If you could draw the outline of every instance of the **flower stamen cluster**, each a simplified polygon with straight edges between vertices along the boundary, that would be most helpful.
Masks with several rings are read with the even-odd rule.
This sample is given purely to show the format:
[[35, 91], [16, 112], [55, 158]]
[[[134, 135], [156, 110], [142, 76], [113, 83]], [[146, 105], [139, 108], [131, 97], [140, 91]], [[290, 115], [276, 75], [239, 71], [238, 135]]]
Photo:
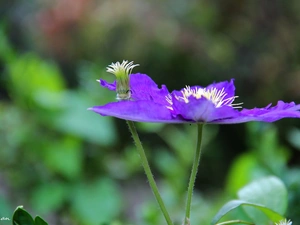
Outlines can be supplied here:
[[[210, 101], [214, 104], [216, 108], [219, 108], [223, 106], [230, 106], [233, 108], [241, 108], [242, 103], [233, 103], [236, 98], [239, 96], [235, 96], [226, 98], [227, 94], [223, 87], [221, 90], [216, 88], [212, 88], [208, 89], [206, 88], [194, 87], [186, 86], [181, 92], [182, 96], [175, 95], [176, 100], [181, 101], [182, 101], [188, 104], [190, 101], [190, 97], [195, 97], [193, 98], [199, 99], [203, 97]], [[173, 101], [172, 102], [172, 97], [173, 96], [170, 95], [166, 96], [166, 101], [172, 106], [168, 106], [167, 108], [172, 109]]]
[[107, 72], [114, 74], [116, 76], [116, 80], [117, 84], [116, 89], [117, 95], [116, 99], [119, 100], [127, 100], [131, 98], [131, 92], [129, 84], [129, 74], [131, 74], [133, 68], [137, 66], [139, 66], [139, 64], [133, 64], [133, 61], [129, 62], [124, 60], [123, 61], [122, 63], [119, 62], [113, 63], [107, 67]]

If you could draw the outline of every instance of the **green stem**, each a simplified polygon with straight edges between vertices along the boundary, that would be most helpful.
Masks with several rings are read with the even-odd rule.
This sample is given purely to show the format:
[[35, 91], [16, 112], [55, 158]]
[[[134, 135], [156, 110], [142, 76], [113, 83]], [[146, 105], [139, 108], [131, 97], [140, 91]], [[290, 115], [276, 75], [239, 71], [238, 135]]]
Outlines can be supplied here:
[[191, 174], [189, 182], [187, 197], [186, 209], [184, 225], [190, 225], [190, 216], [191, 206], [193, 191], [197, 173], [198, 168], [200, 160], [201, 152], [201, 148], [202, 138], [203, 128], [204, 124], [198, 124], [198, 134], [196, 150], [194, 158], [194, 162], [193, 162]]
[[227, 221], [215, 224], [217, 225], [221, 225], [236, 224], [242, 224], [255, 225], [251, 222], [240, 220], [230, 220], [232, 221]]
[[173, 225], [173, 224], [166, 208], [158, 190], [157, 186], [150, 168], [146, 155], [140, 140], [133, 122], [131, 121], [127, 121], [128, 126], [133, 138], [135, 143], [142, 162], [143, 167], [149, 182], [149, 184], [159, 205], [162, 212], [168, 225]]

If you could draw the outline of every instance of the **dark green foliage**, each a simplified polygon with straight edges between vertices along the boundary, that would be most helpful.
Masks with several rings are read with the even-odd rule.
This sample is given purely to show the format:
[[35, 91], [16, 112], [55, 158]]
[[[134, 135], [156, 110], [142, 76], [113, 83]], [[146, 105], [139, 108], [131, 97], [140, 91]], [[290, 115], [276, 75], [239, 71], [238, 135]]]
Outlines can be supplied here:
[[48, 223], [44, 221], [41, 217], [37, 216], [36, 216], [34, 220], [33, 219], [29, 213], [25, 210], [24, 210], [22, 206], [19, 206], [15, 211], [12, 218], [12, 224], [15, 225], [48, 225]]

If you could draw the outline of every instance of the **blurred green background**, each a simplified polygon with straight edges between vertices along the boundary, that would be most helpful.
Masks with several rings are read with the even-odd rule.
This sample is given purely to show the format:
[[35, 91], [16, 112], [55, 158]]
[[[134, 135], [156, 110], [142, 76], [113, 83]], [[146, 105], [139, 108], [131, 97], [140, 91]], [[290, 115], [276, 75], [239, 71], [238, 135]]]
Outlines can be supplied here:
[[[38, 214], [51, 224], [61, 225], [65, 224], [82, 225], [107, 224], [119, 225], [126, 224], [165, 224], [147, 182], [131, 137], [124, 121], [108, 117], [102, 117], [86, 109], [91, 106], [104, 104], [115, 99], [115, 94], [100, 87], [96, 80], [100, 78], [113, 81], [115, 77], [105, 72], [107, 64], [125, 59], [141, 65], [133, 71], [149, 74], [159, 85], [166, 84], [170, 90], [180, 89], [186, 85], [207, 85], [213, 82], [235, 78], [237, 101], [242, 102], [245, 108], [262, 107], [279, 100], [300, 102], [300, 1], [296, 0], [188, 0], [155, 0], [151, 1], [131, 0], [29, 0], [13, 0], [0, 2], [0, 217], [10, 217], [17, 205], [22, 205], [33, 215]], [[287, 216], [296, 224], [300, 224], [300, 121], [296, 119], [286, 119], [273, 124], [253, 123], [234, 125], [207, 125], [205, 129], [204, 146], [197, 182], [192, 211], [192, 224], [208, 224], [216, 212], [227, 200], [235, 198], [237, 190], [254, 179], [273, 174], [282, 179], [289, 191], [289, 206]], [[196, 125], [182, 125], [138, 123], [137, 127], [168, 209], [177, 224], [182, 224], [187, 183], [196, 141]]]

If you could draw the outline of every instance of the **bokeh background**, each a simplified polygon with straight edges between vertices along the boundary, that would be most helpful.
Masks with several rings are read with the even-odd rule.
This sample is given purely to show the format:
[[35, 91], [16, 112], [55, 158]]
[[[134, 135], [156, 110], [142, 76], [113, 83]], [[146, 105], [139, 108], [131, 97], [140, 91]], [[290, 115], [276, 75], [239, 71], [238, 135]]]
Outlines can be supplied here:
[[[133, 71], [149, 74], [159, 85], [166, 84], [170, 90], [180, 89], [186, 85], [207, 85], [215, 81], [235, 79], [237, 99], [245, 108], [262, 107], [279, 100], [300, 102], [300, 1], [296, 0], [158, 0], [147, 1], [143, 0], [13, 0], [0, 2], [0, 216], [11, 218], [14, 209], [20, 204], [33, 215], [40, 215], [51, 224], [93, 225], [98, 224], [165, 224], [147, 182], [136, 151], [125, 122], [116, 118], [102, 117], [86, 109], [91, 106], [104, 104], [115, 99], [115, 93], [102, 89], [95, 80], [100, 78], [113, 81], [115, 77], [105, 72], [107, 64], [126, 59], [141, 65]], [[236, 198], [237, 190], [252, 180], [269, 175], [274, 175], [282, 179], [289, 191], [289, 205], [287, 217], [300, 225], [300, 121], [296, 119], [286, 119], [273, 124], [255, 123], [232, 125], [206, 125], [205, 130], [203, 153], [199, 170], [192, 211], [192, 224], [208, 224], [218, 210], [226, 201]], [[196, 125], [182, 125], [138, 123], [137, 127], [168, 209], [177, 224], [181, 224], [184, 212], [186, 188], [196, 142]]]

